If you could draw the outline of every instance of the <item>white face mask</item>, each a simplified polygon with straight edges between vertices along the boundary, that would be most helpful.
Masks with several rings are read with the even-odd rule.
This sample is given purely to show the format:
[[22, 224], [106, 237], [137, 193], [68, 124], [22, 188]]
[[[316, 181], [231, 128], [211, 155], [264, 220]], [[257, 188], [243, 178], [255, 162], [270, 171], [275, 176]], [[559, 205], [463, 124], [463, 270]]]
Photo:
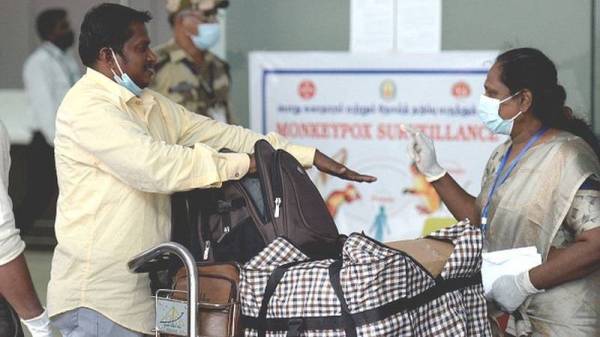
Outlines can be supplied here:
[[491, 131], [496, 134], [510, 135], [514, 124], [514, 120], [524, 112], [521, 111], [512, 118], [505, 120], [499, 114], [501, 104], [511, 99], [520, 93], [520, 91], [502, 100], [491, 98], [483, 94], [481, 95], [478, 108], [479, 117], [487, 128]]
[[198, 34], [191, 36], [192, 41], [196, 47], [202, 50], [206, 50], [211, 48], [215, 46], [218, 42], [220, 37], [220, 27], [219, 23], [202, 23], [198, 25]]

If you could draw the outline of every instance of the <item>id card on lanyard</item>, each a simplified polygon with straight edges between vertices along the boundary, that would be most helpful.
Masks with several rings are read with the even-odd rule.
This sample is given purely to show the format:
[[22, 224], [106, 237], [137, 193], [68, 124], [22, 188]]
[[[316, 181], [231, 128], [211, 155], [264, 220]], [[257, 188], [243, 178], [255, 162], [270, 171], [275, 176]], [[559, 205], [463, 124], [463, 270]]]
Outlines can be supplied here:
[[548, 129], [548, 127], [543, 127], [539, 130], [538, 130], [519, 153], [515, 159], [510, 164], [510, 165], [504, 174], [502, 173], [506, 165], [512, 149], [512, 144], [502, 158], [496, 173], [493, 184], [488, 193], [486, 201], [481, 214], [481, 229], [484, 240], [484, 250], [487, 245], [488, 215], [492, 197], [498, 187], [505, 182], [513, 170], [523, 157], [528, 150], [535, 144]]

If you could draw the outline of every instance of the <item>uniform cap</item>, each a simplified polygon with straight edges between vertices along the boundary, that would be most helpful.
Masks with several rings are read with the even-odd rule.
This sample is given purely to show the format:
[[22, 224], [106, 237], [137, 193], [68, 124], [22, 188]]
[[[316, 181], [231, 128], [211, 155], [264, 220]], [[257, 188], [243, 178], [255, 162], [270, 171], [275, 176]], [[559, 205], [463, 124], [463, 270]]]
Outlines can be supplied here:
[[214, 8], [226, 8], [229, 4], [229, 0], [166, 0], [166, 8], [169, 13], [173, 14], [183, 10], [192, 9], [206, 10], [210, 10]]

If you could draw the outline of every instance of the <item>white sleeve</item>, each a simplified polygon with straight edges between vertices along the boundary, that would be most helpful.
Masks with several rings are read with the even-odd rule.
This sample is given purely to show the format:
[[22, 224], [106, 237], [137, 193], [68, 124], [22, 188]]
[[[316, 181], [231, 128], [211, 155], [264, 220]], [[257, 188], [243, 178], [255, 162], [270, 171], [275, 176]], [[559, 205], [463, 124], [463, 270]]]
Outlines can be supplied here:
[[70, 52], [65, 58], [65, 62], [71, 75], [75, 81], [75, 82], [79, 80], [81, 77], [81, 70], [77, 62], [73, 56]]
[[[35, 125], [39, 128], [52, 133], [49, 137], [53, 138], [57, 108], [61, 102], [59, 101], [54, 93], [56, 89], [54, 86], [54, 77], [57, 76], [52, 70], [52, 65], [38, 58], [28, 59], [23, 68], [23, 79]], [[48, 139], [49, 144], [53, 142], [53, 139]]]
[[25, 245], [19, 235], [19, 231], [15, 227], [15, 222], [12, 210], [12, 203], [8, 193], [8, 183], [10, 163], [10, 143], [7, 132], [3, 124], [0, 121], [0, 211], [0, 265], [4, 265], [17, 257], [23, 252]]

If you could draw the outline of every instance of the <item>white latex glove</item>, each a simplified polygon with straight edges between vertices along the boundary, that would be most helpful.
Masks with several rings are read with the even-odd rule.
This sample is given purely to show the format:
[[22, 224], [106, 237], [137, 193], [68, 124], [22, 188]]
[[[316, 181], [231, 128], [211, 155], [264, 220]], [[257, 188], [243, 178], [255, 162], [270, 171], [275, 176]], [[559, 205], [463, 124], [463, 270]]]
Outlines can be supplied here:
[[497, 303], [503, 311], [510, 313], [514, 312], [529, 296], [543, 291], [534, 287], [530, 280], [529, 271], [526, 271], [516, 275], [504, 275], [499, 278], [492, 284], [492, 288], [489, 297]]
[[443, 177], [448, 172], [438, 164], [433, 143], [432, 140], [421, 132], [405, 125], [400, 126], [410, 136], [410, 140], [407, 151], [409, 156], [415, 163], [418, 169], [425, 177], [428, 182], [433, 182]]
[[21, 319], [21, 321], [27, 328], [32, 336], [33, 337], [52, 337], [53, 335], [50, 326], [50, 322], [47, 311], [45, 309], [39, 316], [26, 320]]

